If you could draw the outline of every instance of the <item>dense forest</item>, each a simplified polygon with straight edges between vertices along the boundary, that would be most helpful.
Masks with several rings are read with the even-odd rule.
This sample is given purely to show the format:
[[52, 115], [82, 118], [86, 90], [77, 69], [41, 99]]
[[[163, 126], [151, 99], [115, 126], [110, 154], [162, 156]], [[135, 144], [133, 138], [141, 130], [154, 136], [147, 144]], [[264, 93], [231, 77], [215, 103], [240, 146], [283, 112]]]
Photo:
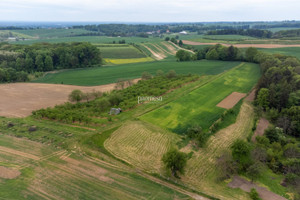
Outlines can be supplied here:
[[225, 29], [221, 30], [215, 30], [209, 31], [205, 34], [210, 35], [242, 35], [255, 37], [262, 38], [271, 38], [272, 36], [272, 32], [267, 30], [251, 29], [246, 29], [248, 30], [242, 29]]
[[88, 43], [70, 43], [50, 44], [46, 43], [40, 44], [35, 44], [30, 46], [24, 45], [13, 45], [5, 43], [1, 43], [0, 46], [0, 82], [11, 82], [28, 81], [28, 74], [32, 74], [36, 72], [43, 72], [55, 70], [60, 69], [79, 68], [90, 67], [97, 64], [101, 64], [102, 58], [98, 48]]
[[273, 37], [276, 38], [292, 37], [299, 37], [300, 35], [300, 29], [296, 29], [294, 30], [285, 30], [276, 32]]

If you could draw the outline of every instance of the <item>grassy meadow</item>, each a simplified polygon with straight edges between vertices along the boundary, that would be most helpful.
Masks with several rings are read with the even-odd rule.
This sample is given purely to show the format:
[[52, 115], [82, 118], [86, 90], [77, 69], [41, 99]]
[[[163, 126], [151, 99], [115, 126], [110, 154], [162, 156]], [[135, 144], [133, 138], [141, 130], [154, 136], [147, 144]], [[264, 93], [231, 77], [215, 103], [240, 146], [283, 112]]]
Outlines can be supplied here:
[[138, 63], [129, 64], [113, 66], [108, 66], [98, 67], [86, 69], [77, 69], [48, 74], [43, 77], [33, 82], [46, 83], [78, 85], [86, 86], [99, 85], [107, 84], [116, 82], [119, 78], [128, 79], [133, 79], [141, 77], [142, 73], [146, 71], [154, 75], [156, 74], [157, 70], [161, 70], [166, 73], [170, 70], [175, 70], [179, 74], [186, 74], [190, 73], [204, 75], [202, 74], [215, 75], [230, 69], [241, 63], [239, 62], [232, 62], [214, 61], [203, 60], [195, 62], [187, 62], [165, 61], [156, 62]]
[[243, 63], [235, 68], [217, 77], [212, 81], [200, 87], [187, 95], [180, 98], [158, 109], [146, 114], [141, 117], [142, 120], [152, 123], [175, 132], [182, 133], [186, 130], [186, 128], [192, 124], [199, 124], [206, 131], [221, 115], [226, 110], [215, 106], [221, 101], [230, 94], [234, 92], [248, 93], [258, 80], [260, 76], [260, 70], [258, 65], [247, 63]]
[[109, 46], [98, 46], [99, 49], [103, 58], [118, 59], [124, 59], [141, 58], [145, 58], [146, 56], [146, 55], [136, 48], [130, 45], [118, 45], [114, 46], [113, 45]]
[[294, 56], [298, 58], [299, 60], [300, 58], [300, 47], [287, 47], [285, 48], [280, 48], [264, 49], [258, 49], [261, 51], [273, 54], [281, 54], [290, 56]]
[[86, 42], [102, 44], [108, 43], [106, 44], [111, 44], [115, 41], [117, 43], [122, 40], [125, 40], [126, 43], [135, 43], [152, 42], [156, 42], [161, 41], [161, 38], [155, 37], [144, 38], [138, 37], [118, 37], [98, 36], [77, 36], [75, 37], [69, 37], [51, 38], [47, 38], [35, 39], [22, 41], [12, 42], [15, 44], [24, 44], [29, 45], [31, 44], [44, 42], [51, 43], [71, 42]]

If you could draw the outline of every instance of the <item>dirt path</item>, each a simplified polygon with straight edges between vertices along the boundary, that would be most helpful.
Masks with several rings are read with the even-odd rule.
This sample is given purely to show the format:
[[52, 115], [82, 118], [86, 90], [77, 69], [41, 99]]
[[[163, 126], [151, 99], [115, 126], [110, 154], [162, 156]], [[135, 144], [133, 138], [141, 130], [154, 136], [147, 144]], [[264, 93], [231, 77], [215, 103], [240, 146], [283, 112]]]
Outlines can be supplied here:
[[192, 192], [190, 192], [186, 190], [172, 184], [159, 179], [147, 174], [143, 173], [139, 173], [139, 175], [143, 176], [143, 177], [152, 181], [159, 184], [167, 187], [177, 191], [181, 193], [185, 194], [191, 197], [196, 200], [209, 200], [208, 198], [204, 197]]
[[[43, 108], [52, 107], [56, 105], [64, 103], [68, 101], [68, 96], [73, 90], [78, 89], [84, 92], [88, 92], [97, 91], [106, 92], [115, 89], [116, 83], [98, 86], [87, 87], [79, 86], [68, 85], [52, 84], [30, 83], [14, 83], [10, 84], [0, 84], [0, 92], [1, 96], [0, 101], [0, 116], [11, 117], [25, 117], [30, 115], [33, 110], [37, 110]], [[137, 83], [138, 79], [134, 79], [132, 83]]]
[[246, 180], [238, 176], [234, 176], [232, 182], [231, 182], [227, 185], [232, 188], [239, 188], [247, 192], [250, 192], [251, 189], [254, 188], [256, 189], [260, 196], [263, 200], [287, 200], [287, 199], [270, 191], [263, 187], [257, 186], [257, 185]]
[[269, 121], [268, 120], [264, 118], [260, 118], [260, 119], [255, 132], [253, 136], [252, 137], [252, 141], [255, 141], [256, 140], [256, 136], [259, 136], [257, 135], [262, 136], [264, 133], [265, 129], [267, 129], [269, 125]]
[[300, 47], [300, 44], [292, 45], [273, 44], [232, 44], [216, 43], [204, 43], [191, 41], [185, 40], [183, 40], [183, 43], [189, 45], [213, 45], [220, 44], [224, 46], [230, 46], [232, 45], [239, 48], [246, 48], [250, 47], [263, 48], [277, 48], [294, 47]]
[[255, 88], [251, 90], [253, 91], [249, 92], [251, 93], [244, 99], [251, 102], [255, 100], [255, 96], [256, 90]]
[[159, 60], [161, 60], [165, 58], [165, 55], [157, 53], [158, 52], [155, 52], [150, 48], [143, 44], [140, 44], [147, 49], [147, 50], [151, 52], [151, 53], [154, 57], [154, 59]]

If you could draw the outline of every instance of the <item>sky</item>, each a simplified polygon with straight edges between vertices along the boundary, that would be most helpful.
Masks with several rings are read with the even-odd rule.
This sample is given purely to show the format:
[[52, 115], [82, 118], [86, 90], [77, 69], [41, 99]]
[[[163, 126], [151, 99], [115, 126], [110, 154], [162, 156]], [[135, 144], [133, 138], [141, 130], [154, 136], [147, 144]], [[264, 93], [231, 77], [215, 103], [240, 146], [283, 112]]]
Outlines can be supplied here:
[[55, 21], [110, 22], [197, 22], [230, 21], [270, 21], [293, 20], [300, 20], [300, 0], [0, 0], [0, 21]]

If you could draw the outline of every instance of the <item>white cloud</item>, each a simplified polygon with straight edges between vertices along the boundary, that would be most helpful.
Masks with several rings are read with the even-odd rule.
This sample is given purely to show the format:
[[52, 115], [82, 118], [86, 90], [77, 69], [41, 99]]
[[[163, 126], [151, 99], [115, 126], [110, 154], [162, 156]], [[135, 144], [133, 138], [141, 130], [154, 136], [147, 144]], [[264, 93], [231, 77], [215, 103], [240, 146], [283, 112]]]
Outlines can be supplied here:
[[298, 8], [300, 8], [300, 2], [297, 0], [237, 0], [177, 0], [128, 0], [0, 0], [0, 20], [5, 20], [58, 21], [165, 21], [228, 21], [251, 20], [277, 20], [294, 19], [299, 20]]

